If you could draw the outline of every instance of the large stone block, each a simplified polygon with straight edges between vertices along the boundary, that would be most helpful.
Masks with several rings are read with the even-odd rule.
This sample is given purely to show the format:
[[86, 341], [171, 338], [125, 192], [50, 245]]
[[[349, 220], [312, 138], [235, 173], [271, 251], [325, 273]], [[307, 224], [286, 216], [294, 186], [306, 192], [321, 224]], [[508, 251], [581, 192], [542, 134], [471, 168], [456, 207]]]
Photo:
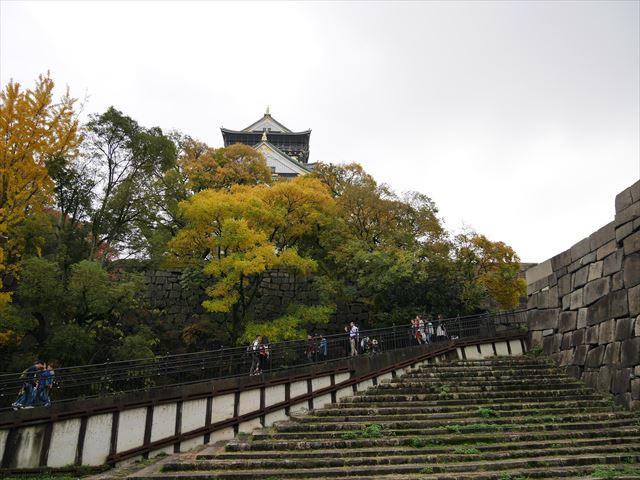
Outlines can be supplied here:
[[613, 342], [615, 338], [615, 319], [611, 319], [601, 323], [599, 327], [599, 335], [598, 339], [600, 344], [605, 344]]
[[558, 279], [558, 293], [561, 298], [565, 295], [569, 294], [571, 290], [571, 274], [567, 274], [562, 276]]
[[585, 285], [584, 290], [583, 304], [586, 306], [590, 305], [600, 298], [601, 298], [610, 292], [610, 281], [608, 276], [603, 278], [598, 278], [590, 282]]
[[[618, 212], [622, 211], [629, 207], [634, 201], [633, 197], [631, 192], [635, 184], [634, 184], [616, 195], [615, 200], [615, 211]], [[636, 182], [636, 184], [640, 184], [640, 182]]]
[[589, 349], [589, 345], [581, 345], [577, 346], [574, 352], [573, 363], [575, 365], [584, 366], [586, 358], [587, 353]]
[[628, 256], [624, 259], [623, 273], [624, 271], [624, 282], [625, 288], [629, 289], [639, 284], [640, 284], [640, 253], [635, 253]]
[[567, 312], [561, 312], [559, 316], [558, 327], [559, 332], [563, 333], [572, 330], [576, 330], [577, 316], [577, 311], [569, 311]]
[[551, 260], [547, 260], [530, 268], [526, 270], [525, 275], [527, 284], [530, 285], [541, 280], [548, 281], [548, 277], [553, 273], [552, 263]]
[[573, 245], [570, 250], [571, 252], [571, 261], [574, 262], [580, 259], [589, 253], [590, 253], [590, 241], [588, 237]]
[[578, 346], [584, 344], [585, 344], [585, 337], [586, 333], [585, 330], [587, 329], [580, 329], [578, 330], [573, 330], [572, 335], [571, 346]]
[[616, 341], [620, 341], [625, 340], [632, 337], [634, 333], [633, 331], [634, 323], [634, 319], [630, 318], [621, 318], [616, 321], [615, 338]]
[[624, 239], [623, 246], [625, 255], [630, 255], [633, 253], [640, 251], [640, 231], [637, 231]]
[[629, 221], [618, 226], [615, 231], [616, 238], [616, 242], [619, 244], [623, 242], [625, 238], [631, 234], [634, 231], [633, 222]]
[[610, 292], [588, 307], [587, 320], [589, 325], [597, 324], [607, 319], [628, 316], [629, 312], [629, 308], [627, 298], [627, 290], [617, 290], [619, 291]]
[[570, 295], [570, 309], [572, 310], [576, 310], [583, 306], [584, 306], [584, 294], [583, 289], [577, 289], [579, 290], [574, 290]]
[[630, 288], [628, 292], [629, 312], [631, 316], [636, 316], [640, 314], [640, 285]]
[[601, 391], [610, 392], [613, 376], [615, 371], [615, 367], [608, 365], [600, 368], [598, 374], [597, 383], [596, 388]]
[[572, 277], [573, 281], [572, 282], [572, 288], [575, 289], [580, 287], [586, 284], [588, 280], [589, 271], [589, 267], [588, 265], [581, 268], [574, 273]]
[[590, 282], [593, 280], [598, 279], [602, 277], [603, 265], [603, 261], [596, 261], [598, 262], [594, 262], [589, 265], [589, 269], [588, 282]]
[[543, 346], [542, 345], [543, 338], [542, 334], [542, 330], [530, 330], [529, 333], [529, 341], [530, 349]]
[[597, 324], [609, 318], [609, 302], [608, 297], [603, 297], [590, 306], [588, 307], [587, 318], [587, 322], [589, 326]]
[[620, 290], [624, 288], [624, 281], [623, 272], [620, 271], [615, 273], [610, 277], [611, 279], [611, 291], [615, 291]]
[[598, 376], [599, 370], [592, 370], [590, 371], [586, 371], [584, 372], [583, 379], [587, 387], [597, 389], [598, 385]]
[[631, 367], [640, 364], [640, 337], [636, 337], [628, 339], [622, 342], [621, 349], [621, 367]]
[[560, 307], [560, 299], [558, 293], [558, 289], [557, 285], [555, 285], [550, 288], [548, 292], [548, 308], [556, 308]]
[[628, 301], [627, 290], [617, 290], [619, 291], [611, 292], [608, 296], [610, 302], [609, 309], [609, 313], [610, 317], [615, 318], [624, 317], [629, 315], [629, 308]]
[[631, 374], [631, 369], [625, 368], [621, 368], [623, 369], [616, 370], [613, 377], [611, 390], [615, 394], [624, 393], [630, 391]]
[[590, 241], [590, 249], [592, 252], [597, 250], [599, 248], [615, 238], [615, 225], [613, 221], [609, 223], [595, 232], [589, 237]]
[[566, 350], [571, 348], [572, 346], [572, 336], [573, 336], [571, 332], [567, 332], [569, 333], [564, 333], [562, 339], [560, 349], [562, 350]]
[[550, 355], [556, 352], [555, 348], [554, 350], [555, 342], [554, 336], [547, 336], [543, 338], [542, 346], [543, 350], [546, 355]]
[[614, 342], [606, 345], [605, 353], [603, 359], [603, 364], [612, 364], [617, 365], [620, 360], [620, 352], [621, 342]]
[[539, 292], [536, 294], [537, 298], [537, 308], [540, 309], [544, 309], [549, 308], [549, 290], [546, 290]]
[[573, 355], [574, 353], [572, 348], [571, 348], [561, 352], [560, 362], [560, 366], [567, 366], [572, 364], [573, 360]]
[[557, 271], [562, 268], [568, 266], [571, 262], [571, 250], [567, 250], [550, 259], [551, 265], [553, 271]]
[[567, 367], [566, 371], [567, 375], [577, 380], [580, 380], [582, 373], [582, 368], [576, 365], [572, 365]]
[[605, 345], [600, 345], [588, 351], [585, 362], [585, 366], [588, 368], [599, 368], [602, 364], [605, 351], [606, 350]]
[[640, 378], [636, 378], [631, 381], [631, 394], [633, 399], [636, 400], [640, 399]]
[[616, 252], [604, 258], [603, 262], [603, 276], [607, 276], [611, 275], [616, 272], [620, 271], [622, 267], [623, 252], [620, 248]]
[[586, 327], [587, 325], [587, 314], [588, 310], [585, 306], [585, 308], [580, 308], [578, 311], [576, 328], [578, 329], [582, 329]]
[[608, 242], [599, 248], [596, 252], [596, 260], [599, 261], [603, 259], [612, 253], [616, 251], [617, 247], [617, 243], [614, 237], [614, 239]]
[[571, 305], [571, 294], [568, 294], [562, 297], [562, 310], [569, 310]]
[[527, 312], [527, 316], [530, 330], [535, 330], [556, 329], [558, 326], [559, 309], [546, 309], [544, 310], [535, 310]]
[[600, 325], [595, 325], [590, 327], [586, 328], [586, 332], [585, 343], [592, 345], [596, 345], [599, 344], [599, 329]]
[[640, 202], [635, 202], [628, 207], [616, 213], [614, 222], [617, 227], [625, 223], [630, 222], [634, 220], [640, 216]]

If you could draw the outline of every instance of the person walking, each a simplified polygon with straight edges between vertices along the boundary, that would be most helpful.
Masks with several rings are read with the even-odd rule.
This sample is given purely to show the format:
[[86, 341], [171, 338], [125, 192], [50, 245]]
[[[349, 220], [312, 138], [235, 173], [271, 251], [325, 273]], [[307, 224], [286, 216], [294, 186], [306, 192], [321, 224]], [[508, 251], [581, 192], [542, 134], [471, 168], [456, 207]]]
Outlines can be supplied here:
[[319, 349], [320, 361], [325, 361], [327, 360], [328, 352], [328, 344], [327, 339], [322, 336], [324, 335], [320, 335], [319, 338]]
[[262, 336], [258, 335], [252, 343], [248, 349], [251, 355], [252, 360], [249, 376], [257, 375], [261, 373], [260, 364], [260, 348], [262, 344]]
[[21, 391], [16, 401], [12, 404], [12, 408], [16, 410], [20, 408], [33, 408], [36, 398], [36, 388], [40, 371], [42, 371], [44, 367], [44, 362], [37, 360], [21, 374], [20, 378], [23, 382]]
[[38, 382], [36, 392], [36, 399], [35, 403], [42, 406], [47, 407], [51, 406], [50, 393], [53, 385], [55, 373], [54, 369], [54, 365], [52, 362], [48, 362], [46, 366], [39, 374]]
[[350, 326], [349, 334], [350, 348], [350, 355], [355, 357], [358, 353], [357, 350], [358, 346], [359, 330], [355, 323], [351, 321]]

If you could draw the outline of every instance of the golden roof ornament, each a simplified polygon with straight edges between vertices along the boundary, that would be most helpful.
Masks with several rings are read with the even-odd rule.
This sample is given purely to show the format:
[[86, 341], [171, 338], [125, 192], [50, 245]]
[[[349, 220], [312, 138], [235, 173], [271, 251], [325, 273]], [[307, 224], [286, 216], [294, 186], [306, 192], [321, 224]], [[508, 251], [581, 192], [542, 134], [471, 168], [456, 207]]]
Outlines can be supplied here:
[[266, 129], [264, 129], [262, 134], [261, 141], [266, 142], [267, 140], [267, 134]]

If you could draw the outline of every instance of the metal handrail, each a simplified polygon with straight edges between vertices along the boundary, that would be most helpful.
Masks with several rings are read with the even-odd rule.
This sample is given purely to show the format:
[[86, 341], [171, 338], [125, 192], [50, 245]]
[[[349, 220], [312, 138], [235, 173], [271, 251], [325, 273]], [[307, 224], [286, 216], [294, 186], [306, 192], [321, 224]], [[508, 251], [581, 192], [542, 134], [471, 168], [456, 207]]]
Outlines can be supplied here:
[[[130, 360], [57, 368], [55, 372], [54, 400], [58, 402], [102, 396], [161, 387], [199, 382], [220, 378], [247, 375], [253, 359], [244, 346], [199, 352], [161, 356], [152, 358]], [[321, 362], [341, 359], [350, 355], [348, 334], [344, 333], [323, 336], [327, 342], [327, 356], [321, 356], [317, 339], [310, 344], [305, 340], [279, 342], [268, 345], [269, 358], [263, 362], [263, 371], [274, 371]], [[467, 339], [479, 336], [494, 336], [500, 328], [522, 326], [525, 320], [524, 310], [432, 320], [434, 333], [438, 322], [446, 328], [447, 338], [430, 338], [431, 342], [442, 341], [451, 338]], [[360, 341], [365, 338], [376, 339], [379, 351], [388, 351], [417, 344], [410, 324], [360, 331]], [[23, 383], [19, 373], [0, 374], [0, 411], [10, 407]], [[378, 353], [372, 347], [366, 352], [359, 353], [373, 354]]]

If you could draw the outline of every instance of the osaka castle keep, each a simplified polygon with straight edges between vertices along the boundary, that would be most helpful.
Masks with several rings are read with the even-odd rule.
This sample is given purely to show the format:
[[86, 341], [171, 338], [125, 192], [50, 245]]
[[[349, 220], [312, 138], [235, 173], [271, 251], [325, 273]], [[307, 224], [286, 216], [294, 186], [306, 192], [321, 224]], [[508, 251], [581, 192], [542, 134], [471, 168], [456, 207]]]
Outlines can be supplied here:
[[308, 163], [309, 157], [309, 145], [311, 130], [296, 132], [290, 130], [271, 116], [268, 107], [262, 118], [240, 131], [226, 129], [221, 127], [225, 147], [238, 143], [248, 145], [263, 154], [274, 176], [283, 177], [293, 177], [309, 173], [314, 165]]

